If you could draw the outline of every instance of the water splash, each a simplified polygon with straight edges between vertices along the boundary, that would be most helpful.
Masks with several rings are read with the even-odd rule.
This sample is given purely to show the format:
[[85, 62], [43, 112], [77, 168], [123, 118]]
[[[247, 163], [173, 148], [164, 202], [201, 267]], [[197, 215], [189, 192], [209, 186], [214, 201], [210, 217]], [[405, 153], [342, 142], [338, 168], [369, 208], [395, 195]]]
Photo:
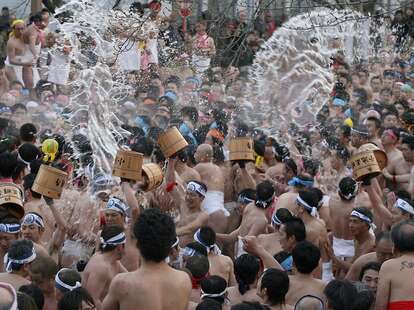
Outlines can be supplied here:
[[253, 115], [253, 121], [256, 120], [256, 125], [269, 128], [272, 133], [276, 133], [281, 127], [293, 122], [301, 126], [314, 122], [317, 111], [327, 102], [335, 80], [333, 73], [330, 67], [331, 57], [339, 50], [343, 51], [348, 63], [355, 63], [367, 59], [372, 51], [372, 47], [369, 38], [370, 20], [355, 11], [335, 11], [327, 9], [321, 9], [293, 17], [277, 30], [258, 53], [250, 74], [249, 92], [253, 95], [250, 100], [255, 106], [258, 112]]

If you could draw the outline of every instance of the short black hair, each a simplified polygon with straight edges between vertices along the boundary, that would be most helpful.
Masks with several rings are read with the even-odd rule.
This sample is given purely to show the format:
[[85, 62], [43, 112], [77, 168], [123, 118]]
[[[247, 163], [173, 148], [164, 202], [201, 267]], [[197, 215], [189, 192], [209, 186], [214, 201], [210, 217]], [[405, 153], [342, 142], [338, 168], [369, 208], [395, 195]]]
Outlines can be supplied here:
[[285, 297], [289, 289], [289, 278], [286, 272], [278, 269], [270, 268], [265, 271], [261, 280], [261, 289], [266, 288], [267, 292], [267, 297], [269, 301], [271, 306], [282, 304], [285, 304]]
[[200, 278], [206, 275], [209, 271], [210, 265], [207, 256], [191, 256], [186, 262], [186, 266], [185, 264], [186, 269], [190, 271], [191, 275], [196, 278]]
[[191, 121], [195, 123], [198, 122], [198, 111], [195, 107], [191, 106], [186, 106], [182, 108], [180, 112], [183, 117], [185, 116], [189, 117]]
[[23, 178], [23, 186], [24, 190], [30, 190], [31, 195], [36, 199], [41, 199], [42, 195], [36, 192], [31, 189], [34, 183], [36, 176], [36, 174], [32, 173], [30, 173]]
[[19, 291], [17, 293], [16, 291], [17, 299], [17, 308], [23, 310], [37, 310], [36, 307], [37, 307], [35, 302], [33, 298], [27, 294]]
[[345, 177], [340, 180], [339, 185], [339, 190], [338, 192], [339, 196], [342, 200], [349, 201], [353, 200], [356, 196], [356, 189], [358, 186], [357, 182], [352, 178], [350, 177]]
[[372, 309], [372, 307], [375, 302], [375, 294], [372, 290], [368, 289], [363, 289], [362, 291], [358, 292], [357, 296], [353, 302], [351, 310], [363, 310]]
[[281, 223], [285, 223], [288, 219], [292, 218], [293, 216], [289, 209], [285, 208], [278, 208], [275, 213], [277, 217], [280, 221]]
[[334, 310], [348, 310], [352, 308], [354, 301], [358, 294], [355, 287], [350, 281], [346, 280], [334, 280], [329, 282], [325, 288], [324, 293], [328, 301], [329, 307]]
[[163, 261], [169, 254], [171, 250], [171, 246], [176, 242], [176, 234], [174, 222], [170, 216], [163, 213], [157, 208], [144, 210], [134, 224], [133, 230], [134, 236], [137, 241], [137, 245], [143, 258], [148, 261], [159, 262]]
[[[27, 256], [32, 253], [33, 247], [33, 242], [29, 240], [23, 239], [21, 240], [16, 240], [12, 242], [7, 252], [8, 257], [12, 259], [18, 260], [22, 257]], [[23, 264], [11, 263], [11, 269], [14, 271], [18, 271], [25, 265]]]
[[[314, 191], [312, 191], [309, 189], [305, 189], [303, 190], [299, 190], [298, 194], [301, 199], [306, 202], [309, 206], [313, 208], [314, 207], [318, 209], [319, 209], [319, 203], [320, 195]], [[309, 213], [313, 210], [309, 210], [309, 208], [303, 208]]]
[[263, 181], [256, 186], [256, 200], [265, 201], [269, 200], [274, 194], [275, 192], [274, 188], [271, 182], [269, 181]]
[[303, 222], [300, 218], [292, 216], [292, 217], [286, 220], [283, 224], [285, 227], [287, 238], [294, 236], [297, 243], [305, 240], [306, 238], [306, 231], [305, 226]]
[[20, 158], [26, 162], [30, 163], [32, 161], [41, 157], [41, 153], [39, 149], [34, 145], [30, 143], [24, 143], [19, 147], [18, 152]]
[[242, 254], [235, 260], [234, 267], [234, 271], [236, 279], [238, 283], [238, 289], [241, 295], [243, 295], [250, 289], [250, 285], [252, 285], [256, 279], [258, 274], [260, 270], [260, 260], [255, 256], [248, 254]]
[[141, 153], [148, 157], [152, 155], [154, 148], [154, 144], [152, 140], [148, 138], [144, 137], [140, 137], [135, 143], [130, 146], [131, 150], [135, 152]]
[[[122, 226], [118, 225], [105, 225], [102, 230], [101, 235], [101, 239], [102, 237], [105, 241], [116, 236], [121, 233], [124, 232], [124, 228]], [[109, 252], [110, 252], [116, 249], [117, 245], [109, 245], [103, 246], [103, 244], [100, 244], [99, 248], [102, 253]]]
[[17, 157], [16, 155], [9, 152], [4, 152], [0, 154], [0, 176], [3, 178], [11, 178], [13, 174], [18, 163]]
[[58, 310], [69, 310], [80, 309], [82, 305], [83, 301], [84, 302], [89, 305], [93, 305], [94, 306], [95, 304], [93, 299], [89, 293], [85, 288], [80, 287], [65, 293], [62, 298], [58, 303]]
[[35, 14], [31, 16], [30, 15], [29, 21], [30, 23], [34, 23], [41, 22], [42, 20], [42, 16], [41, 12], [39, 12]]
[[[371, 210], [366, 207], [357, 207], [352, 210], [358, 211], [357, 212], [362, 214], [369, 218], [371, 221], [372, 223], [373, 221], [373, 215], [371, 211]], [[363, 222], [367, 224], [366, 225], [370, 226], [370, 224], [364, 221]]]
[[204, 299], [196, 306], [195, 310], [222, 310], [222, 304], [212, 299], [208, 298], [205, 299]]
[[379, 232], [376, 236], [375, 241], [377, 245], [380, 241], [384, 240], [392, 242], [391, 232], [389, 231], [383, 231]]
[[31, 263], [30, 268], [32, 283], [37, 284], [43, 280], [47, 280], [54, 279], [58, 271], [58, 266], [54, 260], [49, 256], [42, 255], [38, 255], [35, 260]]
[[364, 275], [367, 270], [374, 270], [378, 272], [380, 271], [381, 267], [381, 263], [372, 261], [367, 263], [362, 267], [362, 268], [359, 275], [359, 281], [362, 281], [362, 279]]
[[216, 233], [212, 228], [208, 226], [205, 226], [200, 228], [200, 236], [204, 244], [208, 246], [214, 245], [216, 242]]
[[37, 130], [35, 125], [31, 123], [25, 123], [27, 124], [23, 124], [20, 128], [20, 136], [21, 140], [27, 142], [31, 142], [35, 140], [36, 138]]
[[305, 240], [300, 242], [296, 245], [292, 251], [292, 257], [296, 268], [300, 273], [304, 274], [308, 274], [312, 273], [314, 269], [318, 266], [321, 255], [319, 248], [314, 245], [314, 244], [310, 242]]
[[372, 116], [370, 117], [369, 117], [365, 120], [374, 122], [377, 129], [381, 128], [381, 121], [377, 118]]
[[20, 103], [18, 103], [14, 105], [11, 107], [12, 114], [13, 113], [17, 112], [15, 111], [19, 109], [27, 111], [27, 109], [25, 105]]
[[[58, 273], [59, 278], [63, 283], [73, 287], [75, 286], [77, 282], [81, 283], [82, 279], [80, 273], [75, 270], [67, 268], [63, 268], [65, 269], [61, 269]], [[57, 289], [58, 289], [63, 293], [65, 293], [69, 291], [69, 290], [59, 286]]]
[[391, 231], [391, 235], [395, 248], [401, 253], [410, 252], [414, 252], [414, 219], [409, 219], [396, 224]]
[[42, 291], [39, 287], [34, 284], [30, 284], [26, 285], [22, 285], [19, 289], [18, 291], [26, 294], [32, 297], [37, 307], [37, 309], [43, 309], [44, 303], [44, 295]]
[[401, 145], [402, 144], [407, 144], [409, 146], [410, 150], [414, 150], [414, 136], [410, 135], [404, 135], [402, 139]]
[[[200, 286], [204, 294], [219, 294], [225, 291], [227, 286], [227, 281], [223, 278], [219, 276], [215, 275], [207, 277], [201, 280]], [[217, 301], [223, 304], [226, 296], [223, 293], [223, 295], [216, 297], [206, 297], [202, 299], [212, 299]]]
[[196, 254], [194, 255], [200, 255], [207, 256], [208, 254], [206, 247], [197, 242], [193, 242], [189, 243], [185, 246], [196, 251]]

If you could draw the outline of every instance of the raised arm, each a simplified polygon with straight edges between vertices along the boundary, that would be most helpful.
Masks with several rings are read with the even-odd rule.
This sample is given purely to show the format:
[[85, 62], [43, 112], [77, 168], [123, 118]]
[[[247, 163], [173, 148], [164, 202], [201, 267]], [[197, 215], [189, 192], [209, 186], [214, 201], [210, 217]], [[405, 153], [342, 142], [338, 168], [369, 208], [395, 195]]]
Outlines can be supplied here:
[[207, 213], [202, 212], [201, 214], [197, 216], [197, 218], [193, 221], [184, 226], [177, 228], [176, 231], [177, 236], [181, 236], [186, 235], [193, 233], [203, 226], [207, 224], [209, 217]]
[[253, 236], [247, 236], [243, 239], [244, 247], [245, 251], [260, 258], [263, 264], [264, 269], [273, 268], [279, 269], [280, 270], [284, 270], [282, 267], [272, 255], [261, 245], [257, 242], [257, 237]]
[[391, 225], [393, 220], [392, 214], [384, 205], [381, 199], [377, 193], [375, 189], [376, 184], [377, 182], [376, 180], [372, 180], [370, 185], [365, 187], [372, 204], [372, 206], [374, 210], [383, 220], [386, 225]]
[[137, 199], [135, 196], [134, 190], [132, 188], [130, 183], [126, 180], [121, 180], [121, 187], [123, 192], [125, 196], [125, 199], [127, 204], [131, 210], [138, 210], [138, 211], [135, 211], [135, 213], [138, 212], [138, 216], [139, 215], [139, 204]]

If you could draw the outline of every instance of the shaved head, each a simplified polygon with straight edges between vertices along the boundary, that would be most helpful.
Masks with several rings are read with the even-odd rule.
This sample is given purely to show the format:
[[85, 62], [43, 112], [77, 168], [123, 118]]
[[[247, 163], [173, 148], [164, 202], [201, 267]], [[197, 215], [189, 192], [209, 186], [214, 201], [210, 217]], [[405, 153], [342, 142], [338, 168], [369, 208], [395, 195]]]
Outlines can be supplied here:
[[195, 158], [197, 162], [211, 162], [211, 161], [213, 157], [213, 149], [211, 145], [209, 144], [202, 144], [198, 146], [198, 147], [195, 154]]

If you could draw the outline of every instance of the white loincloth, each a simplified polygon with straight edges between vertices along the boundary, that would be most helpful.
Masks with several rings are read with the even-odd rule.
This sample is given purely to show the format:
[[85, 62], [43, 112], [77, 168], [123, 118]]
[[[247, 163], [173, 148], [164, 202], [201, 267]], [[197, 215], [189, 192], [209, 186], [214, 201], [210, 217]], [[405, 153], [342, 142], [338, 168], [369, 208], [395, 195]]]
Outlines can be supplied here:
[[342, 258], [347, 258], [354, 257], [355, 253], [354, 240], [347, 240], [339, 238], [333, 237], [333, 248], [335, 256]]
[[240, 256], [244, 254], [247, 254], [243, 247], [244, 247], [243, 241], [241, 236], [238, 236], [238, 238], [235, 245], [235, 259], [236, 259]]
[[223, 211], [224, 214], [227, 218], [230, 214], [224, 207], [224, 194], [223, 192], [215, 191], [207, 191], [206, 195], [202, 203], [202, 210], [206, 212], [209, 215], [219, 211]]

